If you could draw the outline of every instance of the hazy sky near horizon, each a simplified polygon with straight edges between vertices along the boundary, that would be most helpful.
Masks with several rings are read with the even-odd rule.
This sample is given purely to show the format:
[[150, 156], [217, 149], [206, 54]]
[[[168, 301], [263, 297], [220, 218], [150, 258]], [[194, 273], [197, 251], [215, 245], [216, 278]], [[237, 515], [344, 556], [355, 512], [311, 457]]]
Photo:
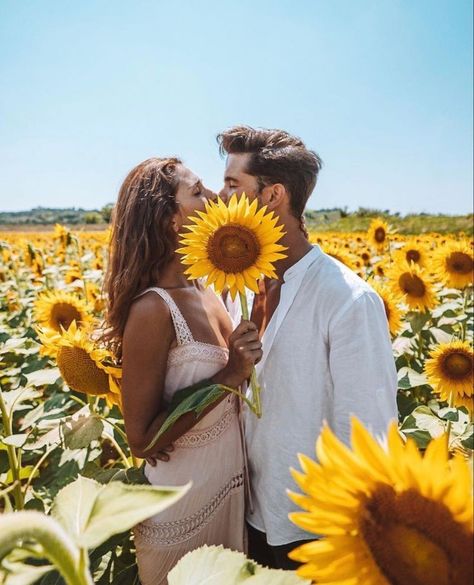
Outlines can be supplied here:
[[325, 161], [318, 184], [309, 202], [309, 208], [374, 207], [402, 212], [466, 213], [472, 210], [473, 159], [472, 6], [471, 0], [182, 0], [178, 3], [159, 0], [80, 0], [0, 0], [0, 211], [29, 209], [36, 206], [97, 208], [114, 201], [123, 178], [134, 165], [150, 156], [179, 155], [213, 190], [221, 187], [224, 161], [219, 157], [214, 136], [221, 130], [236, 123], [283, 128], [301, 137]]

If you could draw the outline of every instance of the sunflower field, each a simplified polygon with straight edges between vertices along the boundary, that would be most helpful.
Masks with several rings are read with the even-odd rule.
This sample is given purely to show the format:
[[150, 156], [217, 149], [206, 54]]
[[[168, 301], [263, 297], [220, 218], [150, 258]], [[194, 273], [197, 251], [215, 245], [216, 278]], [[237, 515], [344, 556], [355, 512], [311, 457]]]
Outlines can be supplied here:
[[[128, 448], [120, 406], [120, 370], [111, 353], [99, 343], [97, 333], [105, 308], [102, 286], [108, 253], [109, 231], [74, 232], [58, 224], [54, 232], [0, 233], [0, 582], [10, 585], [75, 583], [138, 584], [130, 527], [175, 501], [183, 490], [148, 486], [140, 465]], [[407, 490], [425, 483], [417, 496], [446, 501], [449, 520], [432, 530], [453, 526], [451, 544], [458, 534], [472, 532], [470, 505], [464, 496], [455, 497], [452, 486], [467, 485], [466, 472], [472, 464], [474, 448], [473, 400], [473, 242], [463, 235], [431, 234], [400, 236], [382, 219], [373, 220], [368, 232], [342, 233], [310, 233], [310, 240], [372, 285], [384, 302], [398, 374], [399, 426], [388, 437], [390, 457], [401, 467], [405, 457], [419, 469], [407, 479]], [[293, 557], [305, 564], [300, 577], [322, 583], [359, 583], [348, 580], [351, 573], [318, 570], [316, 558], [327, 564], [336, 548], [344, 558], [349, 546], [346, 540], [335, 548], [296, 550]], [[467, 563], [461, 545], [451, 554], [449, 545], [429, 543], [426, 548], [435, 556], [445, 554], [429, 573], [434, 584], [468, 583], [468, 573], [448, 567], [451, 561], [458, 566]], [[377, 447], [362, 427], [354, 427], [354, 449], [371, 448], [374, 486], [380, 506], [394, 497], [392, 493], [379, 487], [394, 477], [374, 463]], [[323, 453], [335, 452], [350, 476], [354, 459], [327, 431], [318, 450], [319, 459], [330, 461]], [[294, 471], [294, 479], [304, 492], [311, 493], [310, 482], [323, 479], [326, 472], [303, 460], [303, 474]], [[382, 581], [368, 567], [364, 583], [402, 583], [388, 568]], [[22, 529], [22, 549], [2, 541], [2, 516], [14, 543], [16, 531]], [[301, 512], [292, 520], [309, 530], [312, 522]], [[53, 538], [63, 542], [60, 556], [48, 552]], [[290, 495], [301, 508], [314, 511], [304, 496]], [[419, 565], [410, 577], [410, 583], [424, 583]], [[395, 536], [415, 546], [412, 533], [401, 531]], [[363, 568], [367, 554], [360, 547], [353, 555]], [[323, 513], [318, 518], [331, 538], [331, 524]], [[377, 547], [378, 533], [368, 531], [366, 541]], [[23, 511], [11, 525], [7, 524], [12, 511]], [[383, 567], [383, 550], [377, 564]], [[435, 482], [446, 482], [435, 489]]]

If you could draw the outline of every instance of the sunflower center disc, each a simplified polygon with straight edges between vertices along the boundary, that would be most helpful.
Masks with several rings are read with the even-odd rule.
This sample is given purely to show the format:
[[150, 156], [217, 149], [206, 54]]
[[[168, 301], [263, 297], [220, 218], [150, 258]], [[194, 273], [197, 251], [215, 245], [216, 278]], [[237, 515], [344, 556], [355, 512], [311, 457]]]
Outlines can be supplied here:
[[58, 366], [66, 383], [71, 389], [84, 393], [94, 395], [107, 394], [109, 391], [108, 375], [96, 365], [94, 361], [84, 349], [76, 347], [61, 347], [58, 353], [57, 360]]
[[57, 303], [52, 307], [51, 314], [51, 324], [56, 331], [61, 331], [61, 326], [67, 330], [74, 319], [78, 324], [81, 320], [82, 316], [76, 308], [70, 304], [66, 303]]
[[215, 267], [227, 273], [238, 273], [243, 271], [253, 265], [257, 259], [260, 251], [260, 246], [256, 236], [251, 230], [243, 226], [233, 224], [219, 227], [209, 240], [207, 248], [209, 258]]
[[446, 356], [442, 363], [442, 368], [445, 374], [451, 378], [460, 379], [472, 374], [473, 366], [470, 356], [460, 352], [455, 352]]
[[407, 273], [403, 273], [399, 279], [399, 284], [401, 289], [407, 294], [413, 297], [423, 297], [426, 289], [423, 280], [416, 275]]
[[380, 485], [368, 500], [362, 513], [361, 524], [361, 533], [378, 567], [390, 585], [468, 585], [473, 578], [471, 536], [453, 517], [449, 509], [439, 502], [428, 499], [415, 490], [408, 490], [398, 494], [389, 485]]
[[375, 239], [378, 243], [381, 243], [385, 241], [386, 235], [385, 229], [382, 227], [378, 227], [375, 231], [374, 235]]
[[449, 255], [446, 261], [448, 270], [458, 273], [463, 274], [467, 274], [473, 271], [474, 263], [472, 257], [465, 253], [459, 252], [454, 252]]
[[415, 250], [409, 250], [406, 254], [406, 258], [408, 262], [413, 261], [413, 262], [418, 263], [420, 259], [420, 255], [419, 251]]

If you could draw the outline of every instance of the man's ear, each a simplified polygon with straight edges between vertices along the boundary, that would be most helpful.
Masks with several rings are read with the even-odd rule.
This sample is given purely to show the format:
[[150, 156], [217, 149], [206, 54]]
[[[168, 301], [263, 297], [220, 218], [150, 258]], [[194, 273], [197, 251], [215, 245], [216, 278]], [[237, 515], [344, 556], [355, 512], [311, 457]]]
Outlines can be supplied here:
[[276, 183], [265, 187], [262, 191], [262, 201], [267, 207], [269, 211], [271, 211], [282, 206], [288, 197], [287, 191], [284, 185], [280, 183]]

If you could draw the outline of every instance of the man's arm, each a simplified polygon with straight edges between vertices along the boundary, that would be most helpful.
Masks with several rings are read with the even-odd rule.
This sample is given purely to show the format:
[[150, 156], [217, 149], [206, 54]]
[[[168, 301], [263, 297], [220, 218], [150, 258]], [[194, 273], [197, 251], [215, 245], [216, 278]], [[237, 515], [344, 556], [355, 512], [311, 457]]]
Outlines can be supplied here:
[[397, 375], [386, 317], [382, 301], [375, 292], [366, 291], [344, 308], [329, 325], [329, 365], [334, 387], [334, 430], [337, 436], [348, 445], [350, 441], [351, 415], [355, 415], [374, 435], [379, 436], [385, 433], [390, 420], [397, 419]]

